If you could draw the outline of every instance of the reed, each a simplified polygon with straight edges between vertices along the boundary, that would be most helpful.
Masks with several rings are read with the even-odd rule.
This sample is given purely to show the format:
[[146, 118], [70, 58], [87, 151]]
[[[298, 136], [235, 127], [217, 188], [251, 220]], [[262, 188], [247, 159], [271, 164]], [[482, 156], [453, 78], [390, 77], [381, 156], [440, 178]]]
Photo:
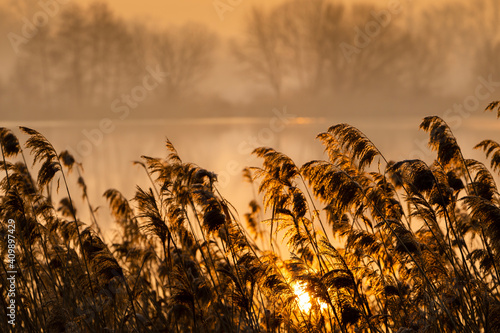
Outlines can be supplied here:
[[[110, 219], [119, 228], [115, 235], [103, 235], [99, 226], [111, 222], [97, 220], [79, 164], [67, 151], [58, 153], [44, 136], [33, 129], [21, 128], [27, 139], [24, 145], [33, 157], [34, 165], [27, 165], [22, 145], [10, 129], [1, 128], [0, 234], [1, 331], [50, 332], [361, 332], [394, 333], [427, 332], [500, 332], [500, 195], [494, 178], [500, 169], [500, 144], [486, 139], [475, 146], [484, 152], [490, 166], [465, 157], [449, 126], [440, 117], [426, 117], [419, 127], [429, 133], [429, 145], [437, 154], [431, 165], [419, 160], [388, 161], [375, 145], [358, 129], [346, 124], [334, 125], [317, 137], [325, 147], [327, 159], [310, 161], [299, 167], [285, 154], [268, 147], [257, 148], [253, 153], [262, 160], [262, 166], [245, 168], [244, 176], [256, 190], [244, 222], [239, 220], [233, 206], [219, 193], [216, 174], [183, 160], [168, 139], [165, 158], [142, 157], [140, 162], [152, 183], [146, 188], [137, 187], [135, 196], [129, 200], [114, 188], [103, 194], [109, 204]], [[8, 219], [16, 221], [16, 328], [8, 323]], [[68, 183], [75, 180], [81, 189], [81, 203], [70, 193]], [[80, 221], [79, 205], [89, 210], [90, 221]], [[495, 111], [500, 104], [494, 101], [486, 110]], [[58, 203], [52, 198], [64, 196]]]

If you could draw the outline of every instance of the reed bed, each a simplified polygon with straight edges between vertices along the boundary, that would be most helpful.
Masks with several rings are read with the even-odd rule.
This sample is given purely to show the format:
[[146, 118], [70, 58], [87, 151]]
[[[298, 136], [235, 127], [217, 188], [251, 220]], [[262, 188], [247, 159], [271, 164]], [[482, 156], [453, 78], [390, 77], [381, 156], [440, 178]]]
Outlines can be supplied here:
[[[374, 332], [381, 333], [444, 332], [500, 332], [499, 260], [500, 256], [500, 197], [494, 177], [500, 170], [500, 145], [492, 140], [482, 141], [475, 147], [484, 151], [490, 166], [464, 156], [450, 128], [440, 117], [426, 117], [419, 126], [429, 134], [429, 146], [437, 155], [432, 165], [420, 160], [387, 161], [375, 145], [358, 129], [346, 124], [334, 125], [317, 137], [325, 147], [327, 157], [298, 166], [286, 155], [266, 146], [253, 151], [262, 161], [262, 166], [244, 169], [244, 176], [259, 192], [241, 221], [228, 200], [219, 193], [215, 174], [195, 164], [184, 162], [170, 141], [166, 142], [166, 158], [142, 157], [140, 164], [152, 181], [148, 187], [137, 187], [134, 198], [125, 198], [118, 190], [110, 189], [103, 194], [109, 204], [111, 216], [120, 231], [112, 237], [102, 235], [99, 225], [110, 221], [97, 221], [79, 165], [68, 152], [57, 152], [43, 135], [32, 129], [20, 127], [27, 140], [22, 145], [10, 129], [0, 129], [1, 152], [0, 243], [1, 266], [0, 331], [28, 332]], [[9, 220], [15, 221], [16, 309], [15, 327], [10, 324], [8, 314], [9, 260]], [[76, 179], [82, 193], [70, 193], [68, 183]], [[80, 209], [89, 209], [89, 221], [80, 220]], [[500, 112], [500, 102], [493, 102], [487, 109]], [[31, 154], [34, 164], [26, 164], [26, 154]], [[64, 198], [55, 202], [56, 193]]]

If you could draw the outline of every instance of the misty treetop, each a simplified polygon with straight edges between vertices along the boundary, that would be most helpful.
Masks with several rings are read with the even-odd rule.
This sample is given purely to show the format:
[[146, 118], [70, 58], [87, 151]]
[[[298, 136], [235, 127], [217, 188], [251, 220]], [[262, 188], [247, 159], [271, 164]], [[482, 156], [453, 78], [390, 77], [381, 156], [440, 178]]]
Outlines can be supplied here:
[[136, 85], [142, 85], [145, 76], [149, 74], [151, 68], [156, 68], [165, 73], [159, 85], [147, 93], [159, 101], [160, 97], [169, 100], [181, 91], [188, 89], [210, 69], [210, 59], [216, 44], [216, 36], [203, 27], [193, 24], [156, 30], [149, 29], [146, 24], [128, 22], [117, 17], [106, 4], [97, 2], [84, 8], [77, 4], [66, 4], [51, 21], [23, 42], [12, 46], [17, 52], [15, 66], [10, 74], [10, 79], [5, 87], [12, 96], [3, 101], [12, 108], [36, 107], [55, 114], [65, 107], [74, 108], [79, 112], [83, 110], [91, 113], [93, 108], [108, 108], [112, 101], [131, 91]]
[[[9, 116], [32, 117], [33, 111], [42, 108], [44, 117], [68, 117], [76, 113], [83, 117], [94, 117], [110, 111], [111, 103], [141, 84], [149, 68], [158, 68], [168, 74], [157, 88], [147, 91], [139, 106], [141, 114], [166, 117], [181, 115], [233, 115], [236, 106], [239, 114], [257, 112], [255, 107], [244, 108], [230, 99], [236, 81], [246, 86], [246, 96], [255, 104], [278, 98], [282, 101], [316, 103], [318, 95], [327, 100], [325, 104], [343, 106], [355, 91], [359, 96], [378, 95], [380, 104], [410, 97], [417, 102], [422, 96], [455, 97], [472, 93], [479, 77], [500, 79], [498, 15], [498, 2], [494, 0], [470, 2], [447, 2], [423, 6], [410, 1], [393, 1], [386, 4], [346, 3], [333, 0], [287, 0], [268, 9], [255, 8], [248, 12], [239, 35], [233, 38], [219, 36], [202, 24], [169, 25], [159, 28], [149, 22], [125, 20], [116, 16], [106, 4], [97, 2], [84, 7], [75, 3], [60, 5], [59, 11], [44, 27], [28, 26], [29, 38], [23, 37], [21, 16], [30, 19], [40, 8], [36, 2], [26, 2], [25, 13], [14, 19], [9, 8], [0, 8], [0, 16], [6, 18], [0, 28], [7, 33], [15, 33], [24, 39], [12, 41], [3, 54], [15, 53], [10, 69], [0, 86], [0, 104], [3, 109], [16, 110]], [[210, 105], [210, 112], [201, 110], [202, 105]]]

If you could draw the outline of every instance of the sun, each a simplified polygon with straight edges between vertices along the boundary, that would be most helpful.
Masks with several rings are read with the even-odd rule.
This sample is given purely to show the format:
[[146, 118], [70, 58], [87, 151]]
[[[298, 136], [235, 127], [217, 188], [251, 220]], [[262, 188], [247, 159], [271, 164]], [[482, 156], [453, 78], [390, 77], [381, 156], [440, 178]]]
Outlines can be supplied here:
[[309, 312], [309, 311], [311, 307], [311, 301], [309, 293], [306, 291], [305, 287], [306, 287], [305, 283], [299, 282], [294, 282], [293, 284], [292, 282], [292, 287], [296, 296], [298, 305], [301, 311], [305, 312]]
[[[308, 312], [310, 311], [312, 306], [310, 294], [306, 291], [306, 284], [302, 282], [293, 282], [291, 285], [296, 296], [297, 302], [299, 309], [303, 312]], [[319, 300], [316, 301], [320, 304], [319, 305], [321, 310], [323, 310], [327, 309], [327, 304]]]

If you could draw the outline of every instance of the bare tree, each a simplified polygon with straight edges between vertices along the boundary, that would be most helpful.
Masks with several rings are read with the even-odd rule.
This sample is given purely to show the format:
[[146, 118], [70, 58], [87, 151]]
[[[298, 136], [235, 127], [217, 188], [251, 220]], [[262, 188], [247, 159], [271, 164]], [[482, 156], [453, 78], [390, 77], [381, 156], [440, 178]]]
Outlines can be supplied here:
[[492, 75], [497, 81], [500, 77], [500, 29], [498, 22], [500, 15], [500, 3], [495, 0], [485, 0], [470, 6], [469, 12], [473, 13], [473, 23], [470, 28], [475, 32], [475, 37], [471, 42], [474, 47], [474, 60], [473, 69], [475, 75]]
[[103, 3], [97, 3], [90, 6], [88, 10], [88, 16], [89, 51], [90, 55], [89, 72], [89, 90], [95, 101], [96, 105], [108, 102], [121, 92], [130, 89], [130, 85], [136, 81], [139, 72], [138, 63], [134, 60], [133, 38], [128, 28], [124, 22], [115, 17], [107, 5]]
[[339, 34], [340, 26], [344, 11], [344, 6], [340, 4], [334, 4], [324, 0], [294, 0], [285, 3], [274, 10], [274, 17], [277, 23], [278, 36], [283, 57], [291, 80], [298, 82], [301, 89], [311, 92], [318, 91], [325, 82], [325, 73], [329, 60], [329, 43], [333, 42]]
[[[386, 14], [380, 14], [380, 8], [370, 4], [357, 4], [352, 7], [352, 14], [344, 17], [338, 29], [330, 32], [331, 40], [330, 44], [331, 48], [329, 54], [330, 60], [331, 86], [336, 90], [363, 91], [374, 89], [378, 90], [384, 87], [396, 85], [397, 78], [401, 70], [402, 60], [406, 51], [404, 42], [407, 37], [396, 19]], [[372, 31], [366, 32], [368, 26]]]
[[29, 37], [17, 51], [12, 71], [8, 74], [10, 83], [10, 98], [19, 108], [23, 108], [27, 110], [35, 108], [41, 111], [47, 112], [51, 109], [54, 91], [55, 88], [53, 79], [55, 74], [51, 59], [54, 49], [52, 28], [49, 24], [45, 26], [36, 28], [36, 33]]
[[158, 63], [162, 71], [169, 73], [164, 84], [165, 89], [169, 97], [173, 97], [187, 90], [192, 89], [197, 82], [207, 73], [211, 66], [213, 53], [215, 49], [216, 41], [215, 35], [202, 26], [193, 24], [188, 24], [178, 28], [171, 28], [160, 33], [154, 35], [153, 42], [154, 43], [152, 52], [154, 61]]
[[332, 42], [340, 36], [341, 23], [345, 7], [341, 4], [334, 4], [326, 0], [289, 0], [268, 13], [258, 9], [254, 9], [247, 23], [247, 33], [243, 41], [236, 44], [233, 48], [236, 55], [246, 66], [262, 80], [271, 86], [276, 96], [280, 96], [285, 86], [297, 90], [313, 93], [321, 90], [326, 84], [326, 70], [330, 65], [331, 59], [330, 55]]
[[246, 25], [246, 33], [245, 38], [242, 42], [233, 44], [232, 49], [237, 58], [244, 63], [247, 67], [257, 78], [270, 85], [277, 98], [281, 95], [284, 76], [284, 62], [279, 50], [279, 34], [276, 23], [272, 14], [269, 14], [260, 9], [254, 8], [251, 13]]
[[89, 78], [89, 74], [87, 70], [89, 67], [89, 46], [88, 23], [84, 11], [80, 6], [74, 5], [70, 5], [70, 7], [66, 7], [60, 15], [60, 20], [58, 29], [55, 37], [56, 49], [54, 53], [54, 61], [58, 63], [59, 77], [59, 95], [66, 97], [67, 101], [75, 106], [81, 106], [89, 94], [87, 82]]

